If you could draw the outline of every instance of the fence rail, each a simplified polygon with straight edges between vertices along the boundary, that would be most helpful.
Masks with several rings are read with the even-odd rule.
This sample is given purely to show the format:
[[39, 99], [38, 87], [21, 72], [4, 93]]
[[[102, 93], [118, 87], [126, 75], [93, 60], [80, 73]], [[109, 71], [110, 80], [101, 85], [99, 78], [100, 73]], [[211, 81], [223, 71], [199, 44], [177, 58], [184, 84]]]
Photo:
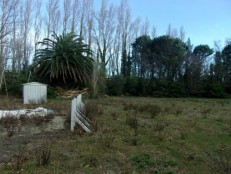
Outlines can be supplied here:
[[71, 131], [75, 131], [74, 130], [76, 123], [80, 126], [87, 132], [91, 132], [89, 128], [90, 126], [90, 120], [80, 111], [84, 109], [84, 105], [82, 101], [82, 95], [80, 94], [72, 100], [71, 109]]

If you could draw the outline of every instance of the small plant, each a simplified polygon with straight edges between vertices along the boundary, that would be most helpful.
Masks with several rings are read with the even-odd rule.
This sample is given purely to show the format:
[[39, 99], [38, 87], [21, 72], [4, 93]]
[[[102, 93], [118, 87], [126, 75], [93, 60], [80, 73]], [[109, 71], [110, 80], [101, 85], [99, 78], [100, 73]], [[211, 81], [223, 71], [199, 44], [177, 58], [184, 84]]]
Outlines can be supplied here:
[[185, 140], [187, 135], [186, 133], [182, 128], [180, 131], [180, 138], [181, 140]]
[[166, 132], [165, 134], [164, 129], [169, 125], [166, 123], [159, 123], [159, 122], [155, 124], [153, 128], [153, 133], [155, 133], [155, 136], [159, 141], [163, 141], [166, 136]]
[[124, 110], [126, 111], [133, 110], [135, 108], [133, 103], [125, 103], [123, 104], [124, 106]]
[[160, 106], [156, 105], [153, 105], [149, 106], [149, 112], [151, 116], [151, 118], [154, 118], [160, 114], [162, 110]]
[[201, 112], [202, 118], [206, 119], [211, 111], [211, 109], [210, 109], [206, 108], [208, 109], [203, 109]]
[[163, 173], [167, 173], [171, 174], [175, 173], [173, 169], [177, 164], [178, 163], [174, 160], [170, 160], [165, 156], [161, 158], [160, 156], [159, 158], [157, 157], [153, 158], [149, 153], [141, 153], [135, 156], [131, 159], [133, 164], [137, 170], [142, 170], [142, 173], [157, 173], [155, 174]]
[[196, 126], [197, 122], [197, 120], [189, 119], [188, 121], [189, 127], [194, 128]]
[[3, 125], [4, 129], [5, 127], [7, 131], [7, 136], [10, 137], [14, 135], [17, 131], [20, 131], [19, 119], [18, 118], [11, 115], [8, 115], [6, 116], [2, 118], [1, 117], [0, 124]]
[[26, 145], [19, 145], [18, 147], [18, 151], [16, 155], [15, 156], [15, 161], [14, 168], [15, 170], [19, 170], [21, 169], [23, 164], [26, 160], [27, 159], [26, 150], [27, 152], [26, 147]]
[[156, 123], [154, 126], [154, 131], [162, 132], [165, 128], [167, 125], [166, 123]]
[[136, 116], [127, 116], [126, 120], [126, 124], [128, 125], [134, 130], [135, 134], [136, 136], [138, 132], [137, 133], [138, 127], [138, 118], [137, 120]]
[[32, 122], [37, 126], [41, 126], [44, 122], [44, 117], [40, 116], [35, 116], [31, 117]]
[[138, 139], [137, 135], [135, 135], [131, 137], [131, 144], [135, 146], [138, 144]]
[[176, 112], [175, 113], [177, 117], [179, 115], [182, 114], [183, 111], [182, 108], [177, 108]]
[[113, 120], [117, 120], [118, 116], [119, 115], [115, 112], [114, 111], [111, 115]]
[[84, 107], [82, 108], [80, 108], [80, 112], [84, 114], [83, 115], [87, 117], [91, 122], [92, 131], [93, 129], [96, 133], [98, 131], [99, 127], [99, 120], [100, 116], [104, 113], [103, 112], [99, 107], [97, 104], [91, 103], [86, 103]]
[[35, 151], [36, 164], [39, 166], [45, 166], [49, 164], [50, 163], [51, 149], [52, 145], [47, 142], [43, 144], [43, 145], [36, 148]]
[[143, 153], [139, 154], [135, 156], [131, 159], [133, 163], [134, 164], [136, 169], [141, 169], [151, 167], [155, 164], [155, 161], [151, 159], [151, 155], [148, 153]]
[[115, 138], [115, 136], [111, 133], [110, 132], [110, 131], [106, 133], [101, 133], [100, 136], [100, 142], [103, 148], [107, 148], [108, 149], [112, 148]]

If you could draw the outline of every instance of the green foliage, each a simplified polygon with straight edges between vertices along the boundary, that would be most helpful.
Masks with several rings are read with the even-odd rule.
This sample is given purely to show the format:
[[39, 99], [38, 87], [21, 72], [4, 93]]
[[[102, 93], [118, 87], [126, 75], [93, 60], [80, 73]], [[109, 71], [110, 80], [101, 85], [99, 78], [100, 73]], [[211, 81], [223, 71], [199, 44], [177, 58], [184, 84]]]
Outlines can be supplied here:
[[136, 90], [138, 90], [137, 86], [138, 88], [139, 79], [140, 78], [136, 77], [132, 76], [134, 77], [126, 77], [126, 81], [124, 87], [124, 93], [126, 94], [135, 96], [138, 95], [138, 91]]
[[184, 87], [181, 83], [177, 82], [168, 81], [162, 80], [158, 81], [157, 81], [153, 92], [153, 96], [162, 97], [182, 97], [186, 95], [186, 92]]
[[52, 35], [53, 39], [46, 38], [41, 42], [38, 43], [45, 48], [41, 48], [37, 50], [36, 49], [35, 58], [33, 63], [33, 67], [38, 75], [50, 81], [53, 85], [55, 84], [83, 82], [86, 83], [90, 78], [92, 73], [93, 65], [93, 60], [90, 56], [92, 55], [92, 51], [88, 49], [88, 45], [84, 44], [82, 40], [73, 33], [63, 34], [58, 36], [55, 33]]
[[136, 135], [137, 135], [137, 131], [139, 126], [138, 119], [137, 120], [136, 116], [133, 116], [129, 115], [128, 117], [127, 115], [126, 122], [127, 126], [128, 125], [134, 130], [135, 134]]
[[[22, 96], [22, 91], [23, 87], [22, 85], [27, 82], [28, 77], [27, 74], [20, 74], [11, 72], [7, 72], [5, 73], [6, 81], [6, 85], [8, 93], [13, 95]], [[5, 91], [6, 90], [4, 85], [4, 87], [2, 91]]]
[[155, 163], [155, 161], [151, 159], [151, 155], [147, 153], [140, 153], [142, 154], [137, 155], [132, 158], [132, 161], [136, 168], [137, 169], [141, 169], [153, 166]]
[[[29, 77], [29, 73], [27, 72], [16, 73], [8, 71], [5, 72], [6, 87], [4, 84], [2, 90], [0, 92], [4, 95], [7, 87], [7, 90], [8, 94], [13, 95], [20, 97], [22, 96], [22, 94], [23, 84], [28, 82]], [[36, 81], [38, 80], [36, 76], [33, 74], [31, 75], [30, 76], [30, 82], [32, 81]]]
[[125, 82], [125, 80], [123, 76], [117, 75], [119, 76], [116, 76], [106, 79], [107, 92], [109, 95], [113, 95], [118, 96], [123, 94], [123, 90]]
[[224, 85], [226, 92], [229, 92], [227, 93], [231, 94], [231, 44], [230, 44], [226, 46], [225, 47], [222, 51], [222, 67], [223, 71]]
[[214, 81], [210, 82], [208, 82], [205, 84], [204, 91], [204, 95], [203, 95], [204, 97], [215, 98], [224, 98], [226, 96], [225, 91], [223, 86], [220, 82]]
[[50, 86], [48, 86], [47, 89], [47, 98], [50, 99], [55, 99], [57, 97], [56, 90], [54, 87]]
[[207, 57], [213, 53], [213, 50], [207, 45], [199, 45], [195, 47], [193, 51], [194, 56], [201, 61], [204, 61], [206, 57]]
[[177, 165], [177, 162], [173, 160], [169, 160], [165, 157], [164, 157], [161, 159], [156, 159], [152, 157], [149, 153], [141, 153], [137, 155], [133, 157], [132, 157], [131, 161], [132, 159], [133, 164], [137, 170], [142, 170], [146, 171], [148, 168], [151, 173], [176, 173], [170, 169], [174, 167]]

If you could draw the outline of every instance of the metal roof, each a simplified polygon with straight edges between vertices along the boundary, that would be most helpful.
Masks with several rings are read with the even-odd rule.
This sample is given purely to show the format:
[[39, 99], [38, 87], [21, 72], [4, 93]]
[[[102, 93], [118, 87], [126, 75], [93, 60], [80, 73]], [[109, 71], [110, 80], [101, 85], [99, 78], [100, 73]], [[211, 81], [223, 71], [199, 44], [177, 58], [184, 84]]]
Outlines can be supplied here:
[[29, 82], [31, 83], [26, 83], [22, 85], [26, 85], [39, 86], [47, 86], [49, 85], [37, 82]]

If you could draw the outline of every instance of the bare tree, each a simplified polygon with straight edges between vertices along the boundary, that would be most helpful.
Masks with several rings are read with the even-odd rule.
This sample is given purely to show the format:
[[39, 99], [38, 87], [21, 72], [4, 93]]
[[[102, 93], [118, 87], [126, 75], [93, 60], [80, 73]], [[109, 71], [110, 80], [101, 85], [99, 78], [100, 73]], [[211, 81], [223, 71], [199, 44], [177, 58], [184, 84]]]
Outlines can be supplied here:
[[219, 40], [215, 40], [214, 43], [214, 49], [216, 52], [220, 52], [221, 50], [221, 41]]
[[112, 45], [112, 38], [114, 31], [115, 25], [114, 27], [115, 15], [115, 9], [113, 5], [112, 5], [108, 7], [108, 1], [106, 0], [102, 0], [101, 7], [99, 12], [95, 14], [95, 19], [96, 21], [95, 26], [93, 29], [94, 38], [97, 46], [97, 50], [99, 54], [100, 61], [101, 67], [101, 71], [102, 77], [105, 77], [106, 75], [106, 66], [111, 58], [108, 54]]
[[92, 43], [92, 34], [93, 30], [94, 18], [94, 12], [95, 14], [93, 6], [94, 2], [93, 0], [87, 0], [87, 2], [86, 7], [87, 5], [86, 14], [86, 21], [87, 27], [86, 25], [87, 30], [87, 34], [86, 39], [87, 39], [88, 47], [90, 50]]
[[171, 32], [171, 35], [169, 36], [177, 38], [178, 36], [178, 32], [176, 28], [173, 28]]
[[156, 28], [157, 27], [153, 26], [152, 31], [152, 38], [153, 38], [157, 37], [157, 33]]
[[129, 43], [130, 43], [134, 42], [136, 38], [138, 38], [140, 32], [141, 26], [141, 19], [142, 18], [138, 17], [131, 23], [129, 30], [130, 32], [129, 39]]
[[166, 32], [166, 35], [171, 36], [172, 29], [171, 24], [169, 24]]
[[86, 17], [85, 13], [86, 15], [86, 5], [87, 1], [86, 0], [82, 0], [82, 5], [81, 10], [82, 8], [81, 12], [80, 19], [79, 34], [80, 38], [83, 38], [84, 22], [86, 21], [84, 21]]
[[66, 33], [67, 33], [68, 28], [69, 30], [70, 24], [71, 10], [70, 11], [71, 7], [71, 0], [63, 0], [63, 32]]
[[226, 38], [225, 43], [225, 45], [227, 45], [231, 44], [231, 38]]
[[17, 48], [16, 50], [17, 43], [17, 39], [18, 27], [20, 18], [18, 17], [20, 16], [19, 13], [19, 1], [17, 1], [16, 0], [15, 5], [13, 9], [13, 13], [12, 26], [13, 27], [12, 36], [10, 39], [11, 46], [12, 60], [12, 65], [11, 67], [13, 72], [16, 72], [17, 71], [16, 67], [17, 55], [16, 57], [17, 53]]
[[58, 32], [58, 31], [60, 28], [60, 13], [59, 4], [59, 0], [48, 0], [46, 6], [46, 10], [47, 14], [44, 17], [46, 21], [46, 25], [47, 31], [46, 35], [48, 35], [45, 37], [49, 38], [50, 37], [50, 33], [53, 32]]
[[183, 27], [183, 26], [180, 27], [179, 36], [180, 40], [184, 42], [185, 38], [185, 31]]
[[141, 28], [141, 35], [149, 35], [149, 21], [147, 17], [146, 18]]
[[72, 19], [71, 26], [71, 30], [73, 33], [76, 32], [77, 21], [79, 16], [79, 13], [80, 9], [79, 11], [80, 4], [79, 0], [74, 0], [72, 4]]
[[27, 69], [29, 64], [29, 59], [31, 52], [31, 48], [29, 47], [31, 47], [30, 43], [32, 43], [28, 41], [28, 36], [30, 31], [31, 23], [32, 25], [31, 21], [32, 11], [33, 5], [31, 0], [26, 0], [25, 4], [21, 4], [26, 8], [22, 9], [24, 10], [23, 15], [23, 21], [22, 25], [23, 29], [23, 56], [24, 68]]
[[6, 61], [7, 57], [9, 57], [8, 53], [9, 49], [9, 42], [8, 44], [9, 39], [8, 36], [12, 33], [13, 29], [13, 21], [14, 15], [16, 12], [16, 7], [17, 1], [15, 0], [1, 0], [0, 3], [0, 43], [0, 89], [2, 85], [2, 81], [5, 67], [6, 67]]

